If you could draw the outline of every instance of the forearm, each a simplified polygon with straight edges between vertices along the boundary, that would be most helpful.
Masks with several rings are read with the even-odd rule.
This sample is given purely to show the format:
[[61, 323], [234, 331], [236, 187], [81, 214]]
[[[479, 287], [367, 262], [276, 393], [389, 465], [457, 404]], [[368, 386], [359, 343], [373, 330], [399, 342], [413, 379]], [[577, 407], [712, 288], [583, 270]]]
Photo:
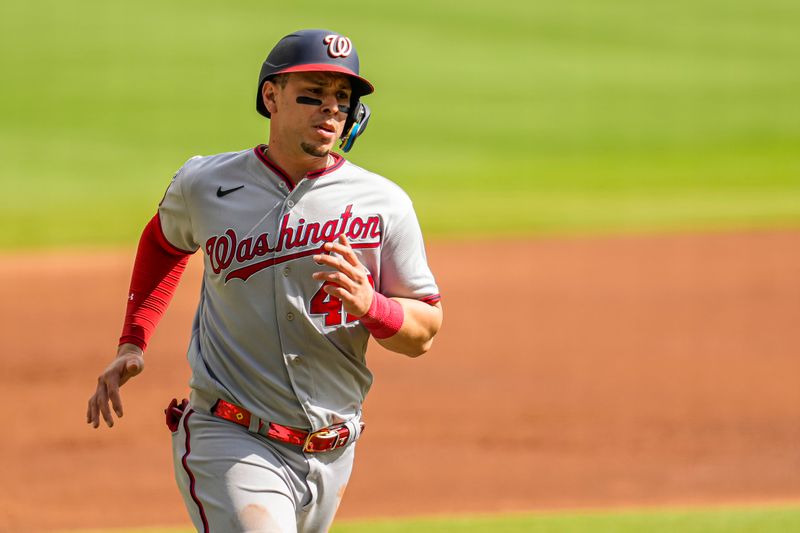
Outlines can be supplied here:
[[418, 300], [403, 298], [391, 298], [403, 308], [403, 321], [401, 327], [394, 335], [384, 338], [376, 338], [377, 342], [386, 349], [412, 357], [417, 357], [427, 352], [430, 348], [434, 338], [441, 326], [443, 315], [441, 303], [431, 305]]
[[139, 346], [135, 344], [131, 343], [123, 343], [118, 346], [117, 351], [116, 358], [125, 357], [130, 355], [134, 355], [143, 356], [143, 349]]

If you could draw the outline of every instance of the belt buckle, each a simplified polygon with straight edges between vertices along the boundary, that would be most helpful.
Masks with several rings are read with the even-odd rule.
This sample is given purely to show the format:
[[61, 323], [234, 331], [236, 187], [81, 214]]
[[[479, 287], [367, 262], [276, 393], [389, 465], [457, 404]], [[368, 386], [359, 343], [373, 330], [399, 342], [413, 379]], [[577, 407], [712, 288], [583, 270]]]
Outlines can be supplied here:
[[[339, 430], [341, 426], [334, 428], [324, 428], [315, 432], [310, 432], [307, 436], [304, 443], [303, 448], [304, 451], [310, 453], [315, 453], [325, 451], [330, 451], [334, 449], [339, 445], [339, 441], [341, 437]], [[312, 439], [316, 438], [323, 439], [335, 439], [333, 445], [325, 449], [315, 449], [312, 444]]]

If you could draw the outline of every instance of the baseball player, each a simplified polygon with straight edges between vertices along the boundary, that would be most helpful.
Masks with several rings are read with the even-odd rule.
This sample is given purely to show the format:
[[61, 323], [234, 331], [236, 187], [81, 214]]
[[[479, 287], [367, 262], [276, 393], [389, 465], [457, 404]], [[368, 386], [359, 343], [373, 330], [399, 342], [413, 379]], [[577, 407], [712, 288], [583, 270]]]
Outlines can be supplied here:
[[350, 38], [329, 30], [301, 30], [282, 38], [271, 51], [261, 69], [256, 102], [258, 112], [270, 119], [269, 144], [236, 152], [189, 159], [174, 176], [156, 214], [143, 231], [134, 265], [122, 335], [116, 358], [100, 375], [88, 405], [87, 422], [97, 428], [102, 418], [110, 428], [123, 411], [119, 387], [143, 370], [146, 344], [170, 300], [189, 256], [200, 248], [204, 253], [204, 278], [187, 354], [192, 371], [190, 401], [172, 401], [166, 412], [172, 437], [176, 480], [197, 531], [327, 531], [350, 476], [356, 443], [365, 428], [360, 409], [373, 379], [364, 359], [369, 336], [391, 351], [414, 357], [427, 352], [443, 320], [439, 292], [427, 262], [420, 228], [410, 199], [395, 183], [350, 163], [332, 149], [337, 142], [347, 152], [367, 125], [371, 110], [360, 100], [374, 88], [359, 72], [359, 59]]

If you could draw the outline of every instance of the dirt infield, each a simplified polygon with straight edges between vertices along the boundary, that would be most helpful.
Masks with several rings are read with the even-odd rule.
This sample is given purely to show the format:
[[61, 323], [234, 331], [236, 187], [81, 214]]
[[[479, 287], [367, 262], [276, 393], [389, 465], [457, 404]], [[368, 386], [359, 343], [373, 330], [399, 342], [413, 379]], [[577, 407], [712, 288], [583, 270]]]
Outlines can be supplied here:
[[[652, 504], [800, 500], [800, 231], [683, 236], [631, 237], [429, 245], [429, 255], [444, 294], [445, 325], [431, 353], [415, 361], [372, 347], [368, 358], [377, 378], [366, 407], [368, 428], [359, 446], [355, 470], [339, 517], [355, 517]], [[122, 317], [133, 250], [129, 253], [0, 255], [0, 316], [4, 346], [0, 370], [6, 421], [0, 446], [0, 531], [33, 531], [70, 528], [187, 524], [186, 514], [173, 482], [168, 433], [161, 418], [164, 405], [172, 396], [185, 394], [188, 371], [183, 354], [199, 282], [199, 258], [195, 258], [173, 305], [152, 342], [144, 374], [124, 388], [126, 415], [113, 430], [93, 430], [84, 424], [85, 406], [97, 373], [112, 356]]]

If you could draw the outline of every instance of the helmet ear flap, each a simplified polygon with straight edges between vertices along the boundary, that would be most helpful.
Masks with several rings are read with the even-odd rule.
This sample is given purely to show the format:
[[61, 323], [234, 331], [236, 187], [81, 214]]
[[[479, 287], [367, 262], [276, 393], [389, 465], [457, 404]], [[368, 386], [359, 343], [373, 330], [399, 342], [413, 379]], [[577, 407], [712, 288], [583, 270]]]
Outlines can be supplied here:
[[349, 152], [353, 145], [357, 137], [361, 135], [365, 130], [371, 114], [370, 109], [366, 104], [356, 101], [346, 119], [341, 138], [340, 148], [345, 152]]

